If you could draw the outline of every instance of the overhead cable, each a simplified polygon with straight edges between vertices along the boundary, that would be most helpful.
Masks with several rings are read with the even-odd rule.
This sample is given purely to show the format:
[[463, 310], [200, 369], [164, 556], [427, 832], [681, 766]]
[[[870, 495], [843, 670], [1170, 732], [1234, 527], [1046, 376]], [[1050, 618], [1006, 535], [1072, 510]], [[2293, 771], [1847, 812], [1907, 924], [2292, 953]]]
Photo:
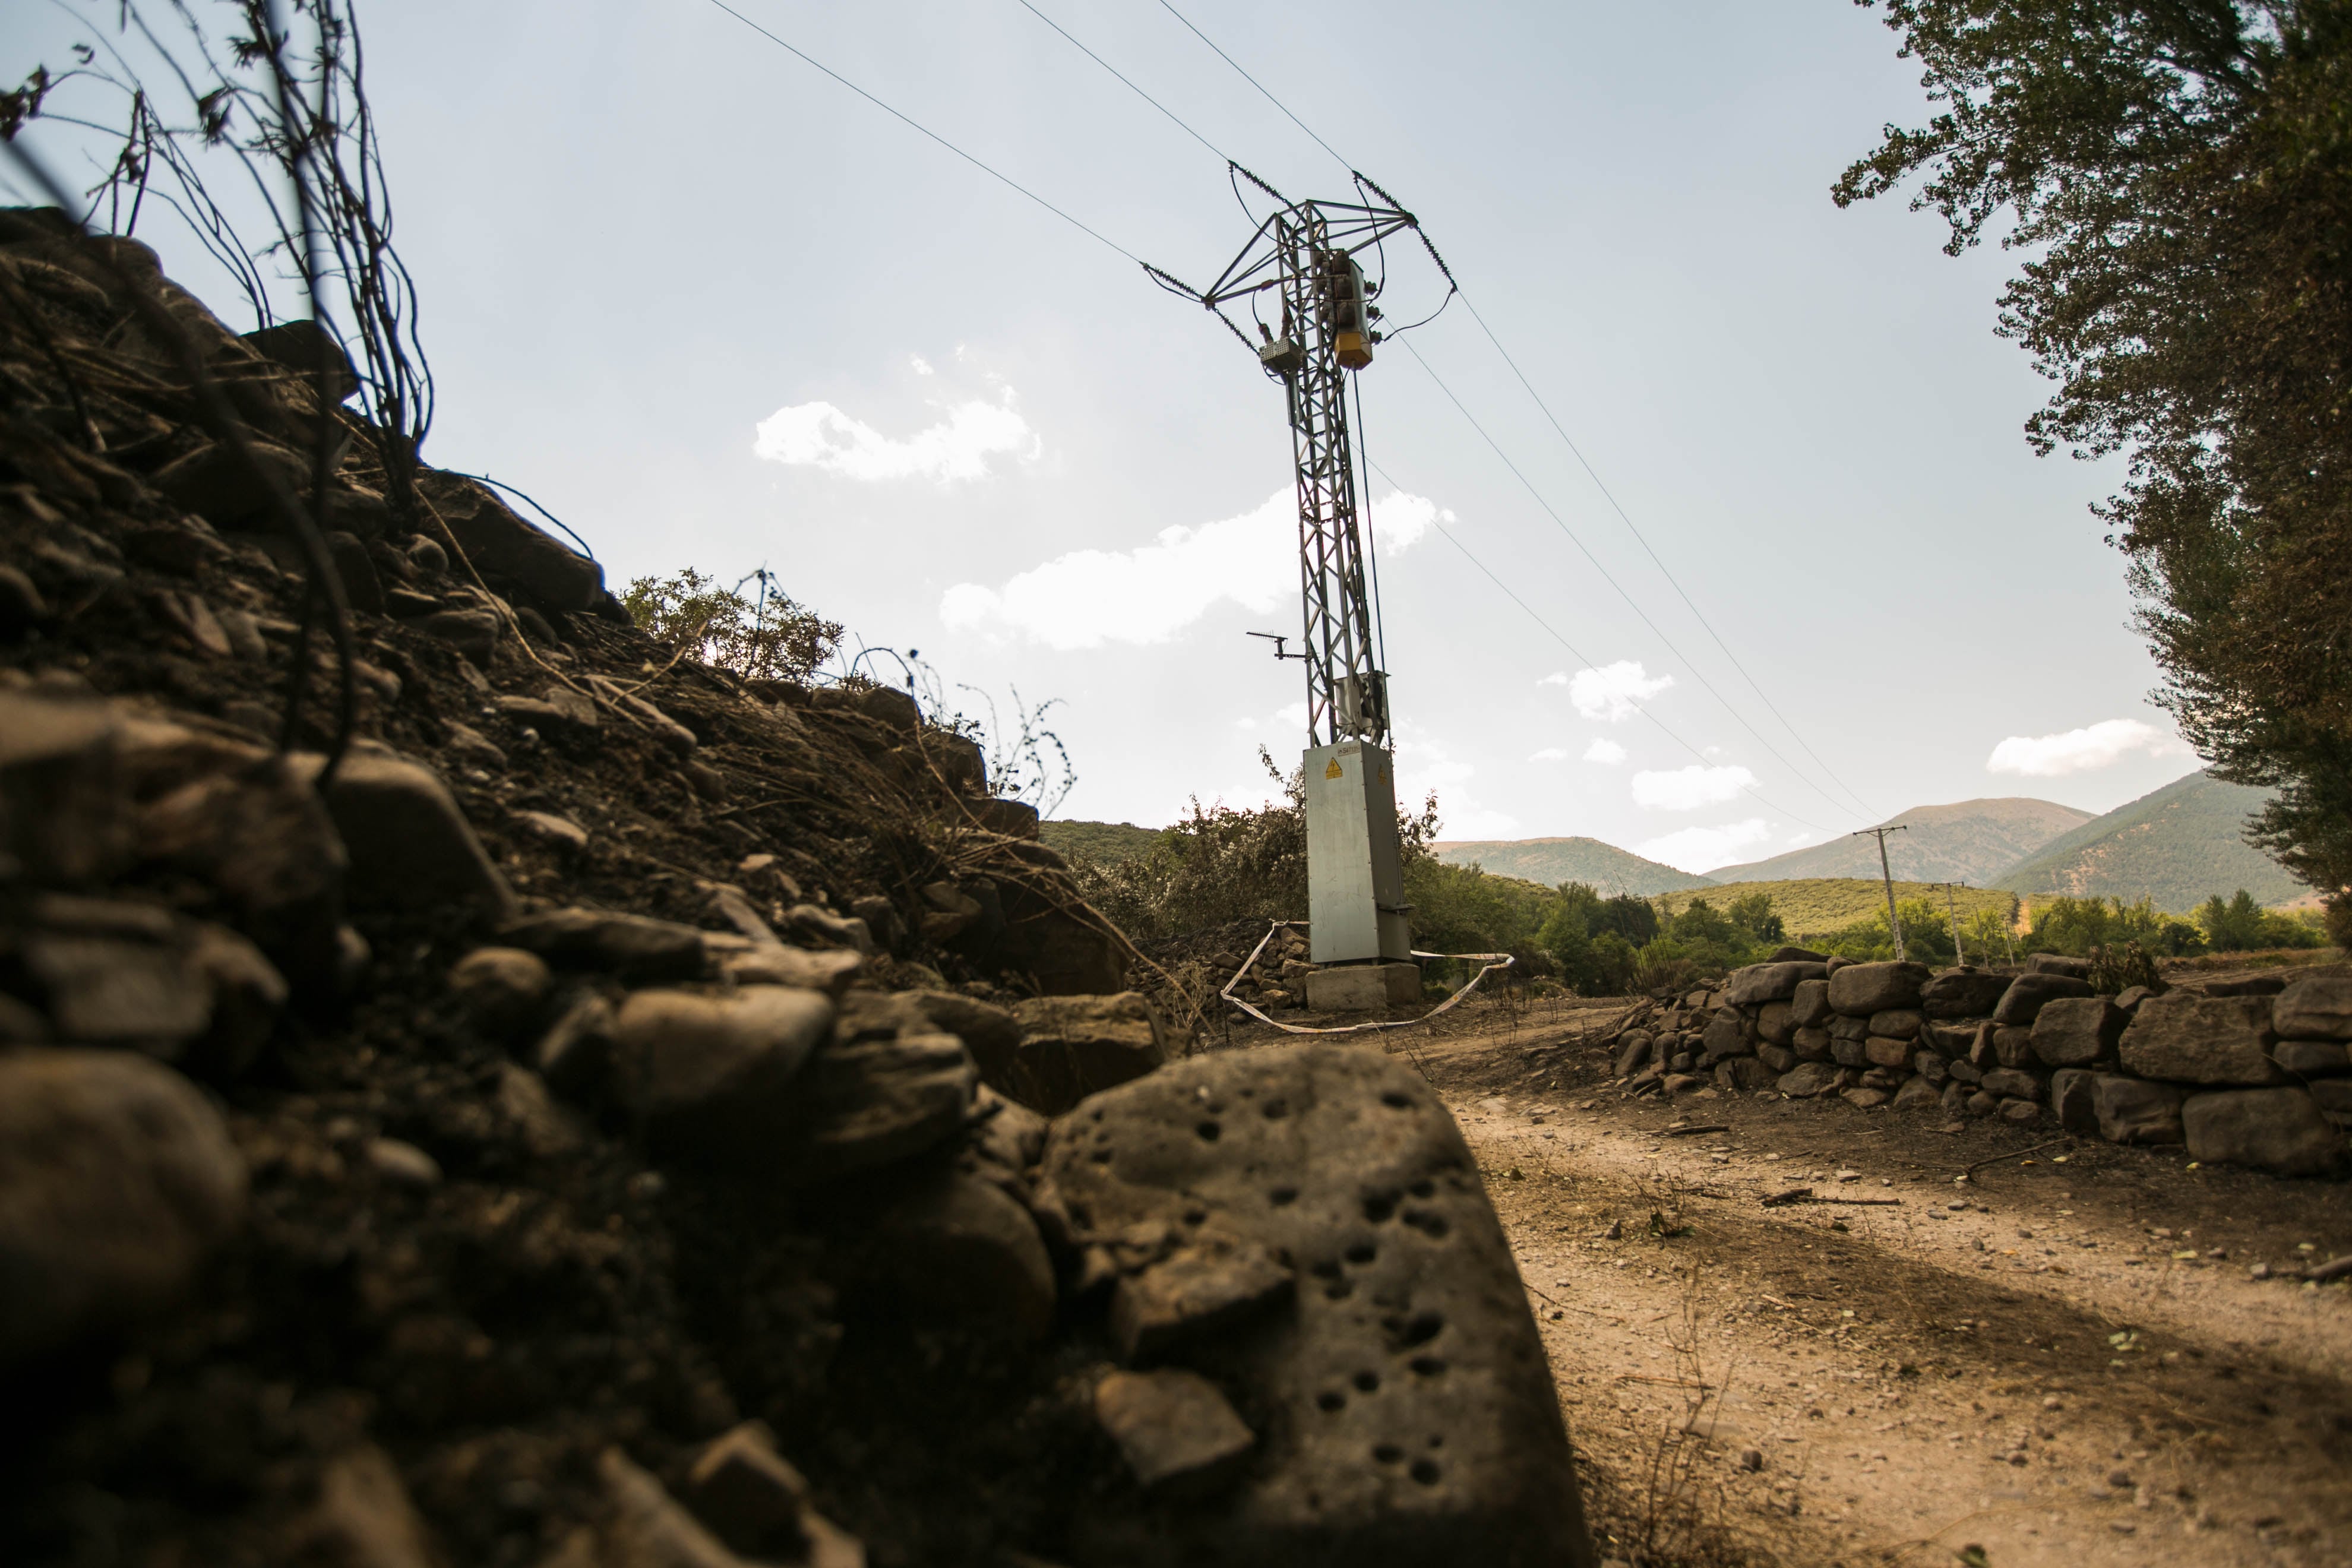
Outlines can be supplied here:
[[1648, 616], [1636, 600], [1619, 584], [1563, 518], [1408, 340], [1403, 345], [1429, 376], [1569, 540], [1675, 658], [1681, 661], [1703, 688], [1790, 773], [1841, 812], [1845, 807], [1787, 760], [1734, 705], [1717, 690], [1698, 668]]
[[1349, 167], [1347, 161], [1277, 98], [1180, 11], [1168, 0], [1159, 0], [1164, 8], [1205, 45], [1220, 57], [1264, 96], [1281, 112], [1345, 168]]
[[[1592, 668], [1594, 662], [1524, 599], [1462, 542], [1437, 516], [1432, 516], [1432, 525], [1484, 575], [1580, 664]], [[1705, 765], [1712, 762], [1704, 751], [1684, 737], [1648, 709], [1635, 703], [1633, 710]], [[1775, 803], [1750, 785], [1741, 785], [1742, 790], [1765, 806], [1807, 827], [1824, 832], [1829, 831]], [[1382, 467], [1369, 465], [1402, 494], [1405, 489]]]
[[[1731, 663], [1743, 679], [1764, 702], [1774, 717], [1821, 769], [1846, 795], [1852, 799], [1867, 814], [1875, 812], [1874, 808], [1862, 799], [1808, 743], [1802, 735], [1778, 708], [1758, 682], [1731, 651], [1719, 634], [1696, 605], [1679, 582], [1673, 574], [1617, 500], [1601, 479], [1592, 466], [1538, 394], [1514, 359], [1504, 347], [1496, 332], [1477, 310], [1475, 303], [1445, 268], [1444, 262], [1439, 260], [1441, 270], [1445, 272], [1453, 292], [1460, 293], [1465, 305], [1491, 343], [1511, 369], [1524, 388], [1534, 401], [1590, 478], [1637, 541], [1693, 615], [1708, 633], [1710, 637]], [[1328, 142], [1322, 138], [1309, 127], [1262, 83], [1236, 60], [1226, 52], [1180, 11], [1168, 0], [1160, 0], [1160, 4], [1222, 59], [1231, 67], [1272, 103], [1287, 118], [1354, 177], [1360, 181], [1362, 176], [1358, 174], [1353, 165]], [[1724, 700], [1704, 676], [1698, 674], [1696, 665], [1676, 651], [1676, 658], [1684, 658], [1684, 662], [1691, 667], [1693, 673], [1710, 692], [1717, 697], [1718, 702]], [[1843, 809], [1843, 805], [1826, 792], [1822, 790], [1791, 766], [1790, 771], [1805, 782], [1812, 789], [1825, 799]], [[1740, 718], [1740, 722], [1765, 745], [1767, 750], [1772, 752], [1777, 759], [1780, 755], [1744, 718]], [[1657, 631], [1656, 627], [1640, 609], [1638, 605], [1633, 605], [1637, 615], [1641, 615], [1645, 625], [1650, 625], [1653, 631]], [[1611, 586], [1618, 588], [1621, 596], [1625, 596], [1628, 605], [1633, 605], [1633, 601], [1612, 578]], [[1735, 718], [1739, 718], [1737, 710], [1731, 709], [1728, 701], [1724, 701], [1727, 710], [1732, 711]], [[1592, 558], [1590, 551], [1583, 551], [1589, 560]], [[1789, 765], [1785, 758], [1781, 758], [1784, 766]], [[1579, 545], [1580, 551], [1584, 549], [1580, 540]], [[1527, 483], [1524, 476], [1520, 476], [1523, 483]], [[1664, 640], [1664, 633], [1659, 633], [1660, 637]], [[1448, 391], [1447, 395], [1450, 398], [1454, 395]], [[1558, 515], [1554, 513], [1554, 519], [1558, 521]], [[1457, 407], [1462, 406], [1456, 399]], [[1379, 187], [1375, 185], [1373, 189], [1377, 191]], [[1593, 563], [1598, 568], [1598, 561]], [[1465, 416], [1468, 416], [1465, 408]], [[1546, 510], [1550, 510], [1547, 503]]]
[[1875, 812], [1809, 744], [1736, 656], [1661, 558], [1566, 430], [1465, 292], [1462, 300], [1477, 324], [1588, 476], [1702, 627], [1789, 733], [1832, 781], [1866, 813]]
[[1027, 0], [1018, 0], [1031, 14], [1105, 69], [1213, 154], [1232, 165], [1237, 166], [1234, 160], [1150, 94]]
[[710, 4], [848, 89], [1097, 241], [1139, 266], [1148, 266], [1141, 258], [1048, 200], [873, 94], [720, 0], [710, 0]]

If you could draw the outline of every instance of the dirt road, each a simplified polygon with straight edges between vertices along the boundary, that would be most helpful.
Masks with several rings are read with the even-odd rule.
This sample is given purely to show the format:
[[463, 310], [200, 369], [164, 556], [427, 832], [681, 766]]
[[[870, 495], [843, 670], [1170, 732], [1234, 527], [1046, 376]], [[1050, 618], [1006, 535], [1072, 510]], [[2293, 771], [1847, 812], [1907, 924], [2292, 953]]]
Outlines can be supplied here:
[[[2021, 1155], [2057, 1130], [1970, 1124], [1827, 1104], [1727, 1095], [1626, 1101], [1606, 1088], [1606, 1053], [1565, 1042], [1601, 1012], [1538, 1018], [1492, 1009], [1408, 1048], [1448, 1098], [1475, 1152], [1543, 1325], [1570, 1432], [1600, 1480], [1604, 1552], [1633, 1563], [1988, 1563], [1993, 1568], [2273, 1564], [2352, 1567], [2352, 1290], [2274, 1277], [2352, 1251], [2352, 1187], [2190, 1166], [2184, 1152], [2129, 1150], [2078, 1139]], [[1765, 1207], [1763, 1198], [1808, 1185], [1818, 1199]], [[1961, 1184], [1964, 1167], [2002, 1154]], [[1670, 1135], [1675, 1123], [1721, 1130]]]

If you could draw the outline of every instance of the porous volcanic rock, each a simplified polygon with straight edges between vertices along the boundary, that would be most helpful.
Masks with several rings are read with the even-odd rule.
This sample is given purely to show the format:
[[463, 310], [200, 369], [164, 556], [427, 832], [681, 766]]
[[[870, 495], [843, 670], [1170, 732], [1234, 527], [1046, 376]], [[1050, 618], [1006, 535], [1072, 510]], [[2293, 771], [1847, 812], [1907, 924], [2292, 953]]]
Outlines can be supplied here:
[[1433, 1091], [1402, 1062], [1356, 1047], [1321, 1045], [1191, 1058], [1098, 1095], [1055, 1126], [1045, 1157], [1040, 1203], [1055, 1209], [1072, 1244], [1091, 1250], [1151, 1227], [1174, 1237], [1213, 1228], [1288, 1258], [1299, 1279], [1289, 1309], [1258, 1314], [1190, 1349], [1184, 1363], [1258, 1415], [1259, 1442], [1246, 1472], [1216, 1501], [1144, 1519], [1093, 1519], [1077, 1529], [1083, 1560], [1135, 1563], [1420, 1564], [1431, 1561], [1591, 1564], [1567, 1440], [1539, 1341], [1505, 1238], [1460, 1133]]

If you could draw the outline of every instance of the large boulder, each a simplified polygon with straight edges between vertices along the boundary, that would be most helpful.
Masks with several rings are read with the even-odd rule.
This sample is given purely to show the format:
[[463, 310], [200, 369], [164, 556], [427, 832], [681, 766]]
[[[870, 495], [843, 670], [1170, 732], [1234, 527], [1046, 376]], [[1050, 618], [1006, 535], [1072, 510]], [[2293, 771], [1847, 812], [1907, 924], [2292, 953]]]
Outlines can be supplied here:
[[1886, 1009], [1906, 1009], [1919, 1006], [1930, 972], [1926, 965], [1912, 962], [1860, 963], [1843, 966], [1828, 976], [1828, 1002], [1834, 1012], [1848, 1016], [1865, 1017]]
[[748, 986], [720, 996], [670, 990], [638, 990], [621, 1005], [610, 1028], [615, 1097], [642, 1124], [650, 1143], [695, 1163], [736, 1169], [774, 1168], [791, 1163], [797, 1146], [782, 1133], [794, 1123], [802, 1097], [795, 1081], [814, 1050], [833, 1033], [834, 1005], [821, 993], [778, 986]]
[[1937, 973], [1923, 986], [1919, 1009], [1930, 1019], [1956, 1019], [1989, 1016], [2011, 984], [2008, 977], [1969, 968], [1962, 968]]
[[2283, 1081], [2284, 1073], [2268, 1053], [2274, 1038], [2270, 1026], [2270, 998], [2258, 996], [2211, 997], [2175, 992], [2142, 1002], [2120, 1039], [2120, 1056], [2125, 1069], [2144, 1078], [2191, 1084], [2261, 1086]]
[[698, 978], [707, 963], [706, 935], [695, 927], [649, 917], [578, 907], [547, 910], [508, 924], [500, 933], [504, 942], [556, 965], [608, 972], [634, 984]]
[[1797, 1027], [1790, 1003], [1786, 1001], [1772, 1001], [1765, 1004], [1759, 1008], [1755, 1021], [1757, 1032], [1762, 1040], [1772, 1045], [1785, 1047], [1790, 1043]]
[[170, 1305], [187, 1289], [206, 1255], [242, 1224], [248, 1193], [246, 1166], [220, 1116], [203, 1094], [178, 1074], [135, 1053], [23, 1048], [0, 1057], [0, 1369], [54, 1350], [88, 1331], [116, 1327]]
[[2095, 1074], [2080, 1068], [2063, 1068], [2053, 1073], [2050, 1083], [2050, 1104], [2064, 1131], [2082, 1136], [2096, 1135], [2099, 1130], [2095, 1091]]
[[2243, 1165], [2289, 1176], [2322, 1176], [2340, 1170], [2347, 1162], [2347, 1137], [2325, 1118], [2308, 1093], [2295, 1087], [2217, 1092], [2189, 1096], [2182, 1109], [2182, 1121], [2189, 1153], [2200, 1162]]
[[1081, 1515], [1071, 1532], [1078, 1559], [1138, 1564], [1347, 1563], [1370, 1568], [1437, 1562], [1588, 1564], [1593, 1561], [1559, 1405], [1517, 1270], [1471, 1154], [1439, 1099], [1404, 1062], [1353, 1046], [1316, 1045], [1191, 1058], [1096, 1096], [1051, 1131], [1038, 1199], [1076, 1248], [1110, 1269], [1142, 1267], [1205, 1234], [1263, 1248], [1297, 1271], [1291, 1305], [1255, 1313], [1182, 1346], [1181, 1363], [1251, 1414], [1259, 1435], [1254, 1459], [1220, 1496], [1179, 1509]]
[[1828, 997], [1829, 981], [1824, 979], [1801, 981], [1790, 998], [1790, 1016], [1795, 1026], [1800, 1029], [1822, 1027], [1833, 1014]]
[[2105, 996], [2055, 998], [2043, 1005], [2032, 1026], [2030, 1038], [2032, 1054], [2050, 1068], [2082, 1068], [2112, 1058], [2127, 1021], [2126, 1016]]
[[2274, 999], [2272, 1011], [2273, 1028], [2282, 1039], [2352, 1041], [2352, 974], [2312, 975], [2291, 983]]
[[2085, 980], [2090, 978], [2092, 967], [2090, 959], [2045, 952], [2029, 954], [2025, 963], [2025, 972], [2030, 974], [2053, 974]]
[[1708, 1066], [1727, 1058], [1747, 1054], [1753, 1048], [1746, 1037], [1745, 1022], [1737, 1010], [1727, 1006], [1717, 1009], [1701, 1035], [1702, 1062]]
[[890, 1204], [877, 1221], [877, 1233], [894, 1305], [918, 1318], [1024, 1342], [1041, 1339], [1052, 1326], [1057, 1296], [1054, 1268], [1034, 1221], [1022, 1204], [983, 1175], [951, 1170], [930, 1173], [928, 1179]]
[[2280, 1067], [2293, 1078], [2315, 1079], [2340, 1076], [2352, 1071], [2352, 1054], [2343, 1043], [2332, 1040], [2283, 1039], [2273, 1046], [2272, 1055]]
[[1751, 965], [1734, 971], [1726, 982], [1725, 1002], [1731, 1006], [1752, 1006], [1790, 998], [1801, 982], [1811, 979], [1826, 979], [1826, 966], [1821, 963], [1782, 962]]
[[2184, 1141], [2181, 1108], [2188, 1092], [2172, 1085], [2112, 1074], [2094, 1074], [2091, 1087], [2092, 1105], [2099, 1135], [2109, 1142], [2126, 1144], [2178, 1144]]
[[[349, 855], [349, 893], [353, 901], [411, 910], [467, 909], [490, 921], [511, 920], [520, 908], [514, 893], [482, 846], [457, 800], [436, 773], [412, 760], [381, 749], [355, 745], [343, 758], [320, 795]], [[316, 781], [324, 761], [319, 756], [297, 756], [294, 768], [307, 781]]]
[[1922, 1014], [1917, 1009], [1895, 1008], [1881, 1010], [1869, 1017], [1869, 1032], [1871, 1036], [1906, 1040], [1916, 1039], [1925, 1026]]
[[604, 596], [603, 569], [598, 563], [517, 516], [487, 489], [475, 482], [452, 476], [428, 475], [425, 486], [441, 521], [475, 569], [496, 586], [517, 593], [548, 612], [590, 611]]
[[1012, 1067], [1002, 1081], [989, 1080], [992, 1089], [1048, 1116], [1063, 1114], [1087, 1096], [1150, 1073], [1167, 1060], [1169, 1053], [1165, 1024], [1139, 993], [1125, 992], [1111, 995], [1038, 997], [1018, 1003], [1012, 1011], [1021, 1037]]
[[2019, 976], [2005, 988], [1990, 1016], [2000, 1026], [2024, 1027], [2032, 1024], [2043, 1005], [2053, 1000], [2068, 997], [2085, 997], [2095, 994], [2088, 981], [2065, 974], [2052, 973], [2029, 973]]
[[1822, 1061], [1808, 1060], [1801, 1063], [1778, 1079], [1775, 1086], [1780, 1093], [1793, 1099], [1808, 1099], [1816, 1097], [1836, 1087], [1839, 1081], [1837, 1068]]
[[77, 883], [109, 875], [127, 863], [133, 850], [129, 781], [122, 758], [121, 727], [110, 704], [90, 700], [59, 700], [0, 690], [0, 877], [25, 875], [43, 882]]

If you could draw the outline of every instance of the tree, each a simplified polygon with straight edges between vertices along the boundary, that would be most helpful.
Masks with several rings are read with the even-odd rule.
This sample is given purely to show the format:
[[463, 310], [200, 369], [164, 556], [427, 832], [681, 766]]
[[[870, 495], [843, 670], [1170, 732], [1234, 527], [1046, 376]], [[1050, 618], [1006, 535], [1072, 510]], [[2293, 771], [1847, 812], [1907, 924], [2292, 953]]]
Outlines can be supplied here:
[[1786, 941], [1785, 922], [1773, 908], [1769, 895], [1759, 890], [1743, 894], [1734, 900], [1726, 910], [1727, 918], [1735, 925], [1740, 928], [1757, 943], [1780, 943]]
[[1839, 205], [1887, 194], [1923, 174], [1913, 205], [1941, 216], [1956, 256], [2002, 221], [2001, 243], [2032, 254], [2002, 294], [2000, 331], [2022, 342], [2058, 391], [2026, 427], [2037, 450], [2129, 456], [2126, 488], [2095, 510], [2126, 556], [2141, 622], [2166, 677], [2159, 698], [2221, 777], [2278, 790], [2248, 837], [2325, 894], [2341, 921], [2352, 901], [2352, 0], [1885, 0], [1885, 20], [1921, 65], [1935, 114], [1923, 128], [1888, 127], [1878, 149], [1849, 168], [1832, 191]]

